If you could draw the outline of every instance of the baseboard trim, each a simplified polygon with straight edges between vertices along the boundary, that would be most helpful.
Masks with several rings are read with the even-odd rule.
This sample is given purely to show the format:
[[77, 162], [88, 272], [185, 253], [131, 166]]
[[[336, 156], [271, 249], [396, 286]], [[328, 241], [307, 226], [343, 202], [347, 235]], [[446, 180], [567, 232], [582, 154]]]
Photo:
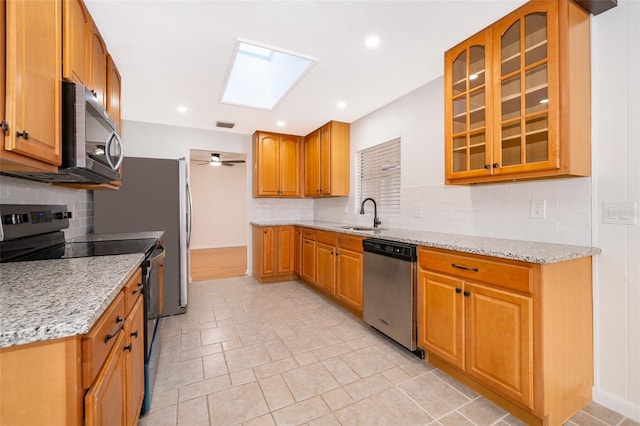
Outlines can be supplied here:
[[599, 388], [593, 387], [592, 396], [593, 401], [597, 403], [621, 414], [626, 417], [640, 423], [640, 405]]

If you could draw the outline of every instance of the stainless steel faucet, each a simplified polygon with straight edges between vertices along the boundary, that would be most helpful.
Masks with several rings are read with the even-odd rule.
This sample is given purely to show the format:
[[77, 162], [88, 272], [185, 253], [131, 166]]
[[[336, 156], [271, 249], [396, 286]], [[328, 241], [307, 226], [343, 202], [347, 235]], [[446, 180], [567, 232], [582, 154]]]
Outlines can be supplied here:
[[364, 215], [365, 213], [364, 208], [364, 204], [368, 201], [369, 201], [373, 202], [374, 208], [374, 219], [373, 226], [374, 228], [379, 227], [377, 226], [381, 224], [381, 220], [378, 218], [377, 211], [377, 205], [374, 199], [372, 198], [365, 198], [362, 202], [360, 212], [360, 214]]

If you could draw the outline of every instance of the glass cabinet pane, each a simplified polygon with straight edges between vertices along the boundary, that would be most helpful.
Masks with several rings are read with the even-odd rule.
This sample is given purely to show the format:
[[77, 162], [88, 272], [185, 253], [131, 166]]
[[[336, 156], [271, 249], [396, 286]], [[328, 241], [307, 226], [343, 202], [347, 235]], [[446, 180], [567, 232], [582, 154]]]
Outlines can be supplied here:
[[466, 78], [467, 74], [466, 57], [466, 51], [463, 51], [455, 60], [453, 63], [452, 71], [453, 77], [452, 75], [453, 95], [455, 96], [460, 94], [466, 91]]
[[479, 133], [473, 134], [470, 137], [470, 170], [474, 170], [483, 169], [485, 165], [486, 140], [484, 131]]
[[466, 98], [467, 97], [463, 96], [453, 100], [453, 109], [452, 107], [453, 115], [453, 133], [458, 133], [462, 132], [466, 130]]
[[534, 13], [526, 15], [525, 19], [525, 62], [525, 66], [529, 66], [547, 58], [547, 18], [545, 13]]
[[518, 20], [504, 33], [501, 39], [501, 75], [505, 76], [520, 69], [520, 56], [521, 52], [520, 33], [520, 21]]
[[543, 161], [548, 161], [548, 118], [546, 114], [545, 115], [526, 120], [526, 136], [525, 140], [526, 148], [526, 163], [531, 163]]
[[501, 85], [501, 118], [503, 121], [512, 118], [520, 116], [521, 112], [521, 79], [519, 74], [515, 76], [503, 81]]
[[483, 89], [473, 92], [470, 96], [470, 100], [469, 104], [470, 108], [469, 115], [470, 115], [469, 128], [474, 129], [485, 126], [485, 93]]
[[453, 138], [453, 172], [462, 172], [467, 170], [467, 140], [466, 135], [462, 137], [457, 137]]
[[548, 109], [548, 88], [547, 67], [546, 63], [542, 65], [529, 70], [525, 73], [525, 94], [526, 92], [525, 103], [526, 109], [524, 114], [529, 114]]
[[521, 164], [521, 142], [522, 138], [520, 120], [502, 126], [501, 148], [502, 166], [508, 166]]
[[475, 45], [470, 47], [469, 52], [470, 61], [469, 68], [469, 88], [472, 89], [480, 86], [485, 83], [485, 50], [484, 46]]

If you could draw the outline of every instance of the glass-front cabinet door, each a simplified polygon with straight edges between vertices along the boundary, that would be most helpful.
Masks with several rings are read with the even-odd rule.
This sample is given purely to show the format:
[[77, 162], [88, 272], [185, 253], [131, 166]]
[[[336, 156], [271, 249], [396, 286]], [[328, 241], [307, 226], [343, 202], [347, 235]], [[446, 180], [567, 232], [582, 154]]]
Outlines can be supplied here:
[[547, 10], [544, 3], [538, 2], [522, 9], [521, 12], [507, 21], [500, 21], [494, 28], [493, 36], [494, 50], [494, 64], [497, 69], [495, 87], [493, 127], [495, 131], [494, 139], [492, 173], [497, 174], [553, 169], [559, 167], [558, 136], [557, 132], [559, 96], [557, 86], [557, 67], [555, 60], [557, 48], [553, 25], [557, 20], [553, 10]]
[[487, 30], [473, 37], [445, 54], [445, 117], [445, 144], [446, 178], [465, 178], [491, 174], [491, 142], [490, 125], [491, 89], [490, 45], [490, 34]]

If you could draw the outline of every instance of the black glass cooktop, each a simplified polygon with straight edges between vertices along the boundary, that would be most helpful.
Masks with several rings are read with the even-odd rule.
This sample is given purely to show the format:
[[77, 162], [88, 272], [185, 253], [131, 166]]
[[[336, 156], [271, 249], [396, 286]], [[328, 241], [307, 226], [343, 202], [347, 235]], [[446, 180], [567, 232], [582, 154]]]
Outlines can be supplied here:
[[14, 256], [9, 259], [3, 259], [4, 262], [29, 261], [37, 260], [60, 259], [125, 254], [139, 253], [148, 254], [153, 248], [156, 243], [157, 239], [149, 239], [113, 240], [102, 241], [80, 242], [71, 242], [60, 244], [43, 249], [37, 250], [29, 250], [29, 252]]

